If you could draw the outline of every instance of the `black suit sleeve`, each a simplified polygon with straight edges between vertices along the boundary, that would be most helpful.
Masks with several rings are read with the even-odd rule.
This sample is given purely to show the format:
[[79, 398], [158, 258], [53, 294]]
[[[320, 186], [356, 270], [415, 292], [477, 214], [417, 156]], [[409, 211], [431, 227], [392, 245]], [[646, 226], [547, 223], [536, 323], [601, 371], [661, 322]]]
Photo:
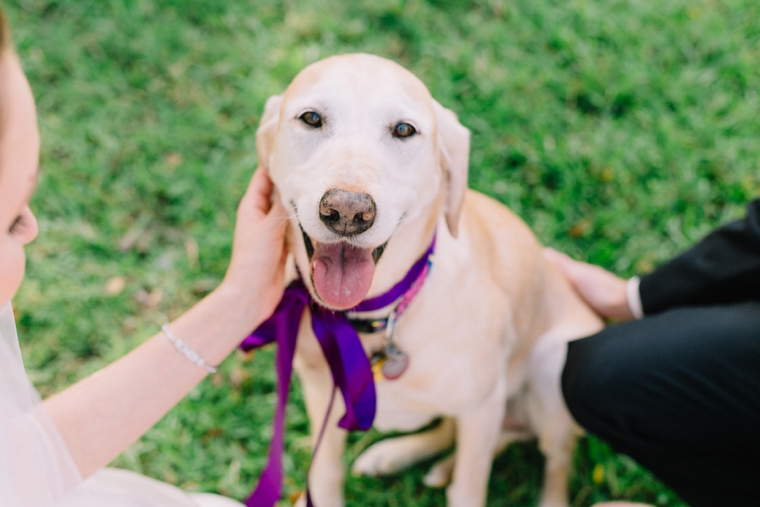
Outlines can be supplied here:
[[744, 219], [730, 223], [714, 231], [692, 248], [641, 278], [640, 292], [644, 314], [655, 314], [674, 307], [721, 304], [760, 299], [760, 198], [748, 205], [748, 214]]

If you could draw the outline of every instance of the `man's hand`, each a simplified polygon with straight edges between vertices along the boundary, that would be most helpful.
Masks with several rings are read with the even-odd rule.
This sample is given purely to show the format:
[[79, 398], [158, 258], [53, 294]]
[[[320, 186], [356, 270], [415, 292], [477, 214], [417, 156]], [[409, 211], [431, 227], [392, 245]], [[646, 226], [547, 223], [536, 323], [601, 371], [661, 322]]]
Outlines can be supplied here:
[[564, 274], [580, 297], [599, 315], [606, 319], [614, 319], [620, 321], [632, 320], [634, 316], [631, 311], [627, 300], [626, 281], [607, 271], [597, 266], [575, 260], [563, 253], [558, 252], [550, 248], [544, 248], [544, 256], [556, 266]]

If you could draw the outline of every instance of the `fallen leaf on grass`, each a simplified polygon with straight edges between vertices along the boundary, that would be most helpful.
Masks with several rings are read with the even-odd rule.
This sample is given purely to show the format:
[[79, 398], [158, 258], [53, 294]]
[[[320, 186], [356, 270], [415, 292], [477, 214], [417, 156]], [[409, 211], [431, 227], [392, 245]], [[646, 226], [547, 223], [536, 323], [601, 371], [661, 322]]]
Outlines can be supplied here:
[[594, 466], [592, 473], [592, 480], [595, 484], [600, 485], [604, 482], [604, 466], [599, 463]]
[[165, 160], [167, 167], [171, 169], [175, 168], [181, 164], [185, 160], [181, 154], [175, 152], [171, 152], [166, 155]]
[[240, 367], [235, 367], [230, 374], [229, 378], [230, 382], [235, 388], [239, 388], [243, 382], [251, 378], [251, 374], [249, 369]]
[[288, 496], [288, 500], [292, 503], [293, 503], [297, 502], [300, 497], [304, 492], [303, 490], [298, 490], [291, 492]]
[[126, 318], [125, 318], [122, 325], [124, 330], [125, 334], [130, 334], [137, 330], [141, 321], [137, 317], [131, 316]]
[[246, 352], [239, 349], [238, 348], [237, 354], [237, 358], [243, 363], [247, 363], [251, 362], [254, 358], [256, 354], [256, 351], [254, 351]]
[[109, 296], [115, 296], [119, 294], [123, 291], [126, 286], [126, 278], [122, 276], [116, 276], [109, 279], [106, 284], [105, 288], [106, 292]]
[[150, 221], [150, 217], [146, 215], [141, 215], [134, 223], [120, 241], [118, 247], [121, 252], [126, 252], [132, 249], [144, 233]]
[[219, 281], [215, 279], [207, 278], [196, 281], [193, 285], [192, 290], [195, 295], [205, 295], [210, 292], [214, 289], [219, 285]]
[[198, 269], [199, 267], [199, 249], [198, 244], [193, 237], [188, 235], [185, 239], [184, 244], [188, 260], [188, 263], [193, 270]]
[[589, 220], [583, 219], [574, 225], [570, 228], [569, 233], [572, 237], [576, 238], [580, 238], [584, 236], [591, 228], [591, 224]]
[[154, 308], [160, 303], [163, 298], [164, 294], [160, 288], [156, 288], [149, 292], [144, 289], [139, 290], [135, 295], [135, 299], [143, 306], [149, 308]]

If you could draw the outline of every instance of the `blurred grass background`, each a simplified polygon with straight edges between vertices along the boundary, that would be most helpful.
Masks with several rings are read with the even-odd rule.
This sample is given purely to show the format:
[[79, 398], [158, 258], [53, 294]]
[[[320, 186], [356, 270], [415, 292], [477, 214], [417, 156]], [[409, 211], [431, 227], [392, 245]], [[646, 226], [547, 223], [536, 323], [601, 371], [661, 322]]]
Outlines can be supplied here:
[[[41, 237], [29, 247], [28, 277], [15, 303], [29, 373], [44, 396], [56, 391], [123, 355], [157, 330], [157, 325], [179, 314], [220, 282], [229, 257], [235, 209], [256, 163], [254, 133], [267, 96], [281, 92], [303, 66], [331, 54], [364, 51], [397, 60], [420, 77], [439, 101], [459, 114], [461, 121], [473, 131], [470, 185], [499, 199], [521, 215], [545, 243], [626, 276], [647, 271], [704, 235], [712, 227], [740, 215], [746, 202], [760, 193], [760, 97], [760, 5], [754, 0], [390, 0], [327, 1], [135, 0], [14, 0], [3, 2], [23, 63], [37, 97], [43, 140], [43, 178], [32, 204], [40, 219]], [[242, 499], [254, 484], [265, 462], [275, 398], [271, 349], [249, 358], [235, 356], [114, 463], [193, 490], [215, 491]], [[616, 456], [602, 443], [592, 438], [580, 441], [570, 490], [574, 507], [610, 498], [625, 498], [669, 506], [683, 505], [678, 498], [626, 457]], [[488, 506], [533, 506], [540, 485], [542, 459], [534, 444], [515, 445], [495, 462]], [[393, 478], [347, 480], [348, 506], [443, 506], [443, 491], [426, 489], [420, 481], [427, 468], [423, 464]], [[309, 457], [306, 419], [298, 386], [287, 419], [286, 495], [293, 499], [302, 488]], [[381, 435], [352, 436], [348, 460]]]

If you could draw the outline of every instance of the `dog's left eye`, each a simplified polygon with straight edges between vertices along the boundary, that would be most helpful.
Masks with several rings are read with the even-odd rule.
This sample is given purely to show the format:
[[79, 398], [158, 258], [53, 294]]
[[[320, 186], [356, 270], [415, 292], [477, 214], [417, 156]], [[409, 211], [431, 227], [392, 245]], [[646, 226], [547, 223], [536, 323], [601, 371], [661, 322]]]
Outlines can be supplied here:
[[401, 138], [406, 138], [416, 134], [416, 130], [411, 124], [407, 123], [398, 123], [394, 128], [393, 133], [394, 137]]
[[318, 128], [322, 126], [322, 117], [317, 113], [313, 111], [308, 111], [303, 113], [299, 118], [306, 124], [315, 128]]

